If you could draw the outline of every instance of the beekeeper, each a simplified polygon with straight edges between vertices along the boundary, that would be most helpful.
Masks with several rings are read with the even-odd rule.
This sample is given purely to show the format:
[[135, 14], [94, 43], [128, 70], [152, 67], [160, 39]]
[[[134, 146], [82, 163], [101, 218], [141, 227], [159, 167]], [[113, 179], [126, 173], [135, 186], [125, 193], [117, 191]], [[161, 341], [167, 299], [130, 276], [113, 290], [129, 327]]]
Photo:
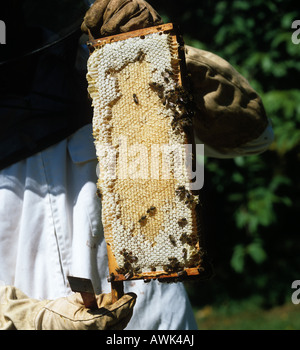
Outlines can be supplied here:
[[[142, 0], [96, 0], [84, 17], [86, 9], [84, 2], [67, 0], [39, 2], [26, 0], [1, 3], [7, 30], [7, 45], [1, 45], [0, 68], [1, 77], [0, 98], [0, 329], [172, 329], [198, 329], [183, 283], [165, 284], [156, 281], [146, 284], [142, 281], [125, 281], [125, 295], [115, 303], [111, 303], [106, 250], [101, 222], [101, 204], [96, 194], [96, 158], [92, 135], [90, 102], [87, 97], [85, 76], [86, 58], [81, 45], [78, 51], [80, 20], [82, 30], [96, 37], [116, 34], [161, 23], [161, 18], [149, 4]], [[243, 77], [224, 60], [209, 52], [187, 46], [186, 53], [188, 70], [191, 74], [192, 90], [197, 107], [194, 124], [197, 143], [205, 143], [205, 155], [215, 157], [231, 157], [265, 152], [274, 136], [260, 98]], [[80, 294], [71, 292], [67, 279], [68, 274], [91, 279], [97, 294], [99, 310], [89, 310], [84, 307]]]

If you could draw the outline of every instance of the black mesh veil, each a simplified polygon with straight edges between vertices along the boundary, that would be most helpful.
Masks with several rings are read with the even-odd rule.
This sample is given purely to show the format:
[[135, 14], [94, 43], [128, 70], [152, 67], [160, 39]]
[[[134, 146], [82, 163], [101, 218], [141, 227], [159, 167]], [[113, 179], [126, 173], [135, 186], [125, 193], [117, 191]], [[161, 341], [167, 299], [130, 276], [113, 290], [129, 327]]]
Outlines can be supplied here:
[[89, 110], [85, 77], [79, 74], [75, 64], [77, 57], [81, 32], [80, 28], [84, 15], [90, 4], [85, 0], [7, 0], [0, 3], [0, 19], [6, 24], [6, 44], [0, 44], [0, 169], [27, 157], [59, 141], [74, 132], [88, 121], [87, 114]]
[[8, 1], [1, 1], [0, 8], [0, 19], [6, 24], [6, 45], [0, 45], [0, 64], [12, 59], [19, 58], [23, 55], [28, 55], [46, 49], [58, 41], [66, 39], [75, 32], [79, 33], [82, 20], [85, 13], [89, 6], [89, 1], [85, 0], [45, 0], [41, 1], [33, 0], [10, 0]]

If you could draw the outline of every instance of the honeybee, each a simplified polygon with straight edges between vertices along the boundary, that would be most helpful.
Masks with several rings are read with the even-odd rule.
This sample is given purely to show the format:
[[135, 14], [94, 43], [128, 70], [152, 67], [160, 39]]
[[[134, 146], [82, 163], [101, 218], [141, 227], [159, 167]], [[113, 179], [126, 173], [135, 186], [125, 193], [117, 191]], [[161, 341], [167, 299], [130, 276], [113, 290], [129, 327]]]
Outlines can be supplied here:
[[177, 195], [178, 195], [181, 200], [183, 200], [186, 192], [186, 190], [184, 186], [179, 186], [175, 191]]
[[187, 114], [183, 114], [179, 120], [178, 118], [177, 125], [178, 125], [182, 127], [190, 126], [192, 124], [192, 120], [189, 118]]
[[150, 214], [154, 212], [156, 209], [156, 207], [152, 206], [147, 210], [147, 213], [151, 213]]
[[174, 237], [175, 236], [169, 235], [169, 239], [172, 244], [172, 245], [176, 246], [176, 241]]
[[122, 267], [118, 267], [117, 269], [116, 267], [116, 272], [120, 274], [125, 274], [126, 273], [126, 269]]
[[164, 96], [162, 91], [158, 91], [158, 96], [161, 100], [162, 98], [163, 100]]
[[166, 73], [167, 73], [171, 76], [175, 75], [174, 74], [170, 69], [165, 69]]
[[161, 84], [159, 84], [155, 82], [150, 82], [149, 84], [153, 89], [163, 91], [164, 89], [163, 85]]
[[130, 258], [130, 262], [132, 263], [136, 263], [138, 260], [139, 259], [135, 256], [131, 256]]
[[139, 102], [136, 94], [133, 94], [133, 99], [135, 103], [135, 104], [139, 104]]
[[120, 251], [119, 254], [124, 255], [122, 256], [127, 256], [128, 254], [125, 248], [122, 248], [124, 249]]
[[183, 277], [187, 276], [187, 272], [184, 270], [180, 271], [179, 270], [177, 274], [179, 278], [183, 278]]
[[176, 106], [170, 99], [166, 100], [168, 101], [168, 106], [167, 104], [168, 108], [171, 108], [174, 112], [176, 108]]
[[136, 274], [140, 273], [141, 272], [141, 268], [138, 266], [137, 266], [133, 268], [133, 273]]
[[163, 269], [164, 271], [169, 273], [170, 271], [171, 273], [172, 269], [171, 265], [167, 264], [169, 265], [163, 265]]
[[190, 205], [194, 203], [195, 201], [194, 196], [193, 196], [188, 192], [187, 191], [186, 196], [185, 204]]
[[180, 239], [180, 240], [183, 244], [186, 243], [187, 235], [187, 233], [183, 232], [185, 233], [182, 233], [179, 239]]
[[155, 82], [151, 82], [149, 83], [150, 87], [155, 88], [157, 88], [158, 84]]
[[191, 237], [184, 232], [180, 237], [181, 238], [179, 238], [182, 243], [183, 244], [187, 243], [188, 245], [192, 245], [193, 243], [193, 241]]
[[127, 280], [130, 279], [133, 275], [132, 271], [127, 272], [124, 276], [126, 281]]
[[145, 55], [146, 54], [142, 51], [141, 50], [138, 54], [137, 59], [136, 57], [137, 61], [142, 61], [144, 59]]
[[169, 76], [169, 73], [168, 75], [166, 71], [162, 71], [161, 74], [162, 77], [164, 78]]
[[107, 278], [107, 280], [109, 283], [114, 281], [115, 277], [114, 273], [111, 273]]
[[180, 266], [180, 264], [176, 257], [169, 257], [168, 259], [170, 262], [171, 263], [167, 265], [167, 268], [172, 272], [178, 270]]
[[101, 199], [102, 198], [102, 194], [99, 188], [97, 188], [96, 195]]
[[148, 218], [144, 215], [139, 219], [139, 223], [142, 225], [145, 225], [146, 223], [146, 219]]

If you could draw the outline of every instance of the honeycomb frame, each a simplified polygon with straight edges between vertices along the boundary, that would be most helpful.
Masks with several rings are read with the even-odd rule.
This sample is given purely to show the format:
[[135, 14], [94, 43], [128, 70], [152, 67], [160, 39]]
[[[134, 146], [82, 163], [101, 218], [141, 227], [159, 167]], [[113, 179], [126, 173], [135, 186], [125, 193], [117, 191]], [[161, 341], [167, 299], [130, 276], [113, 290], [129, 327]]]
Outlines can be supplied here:
[[[97, 187], [102, 201], [102, 219], [107, 247], [110, 276], [107, 278], [110, 282], [136, 279], [168, 281], [176, 281], [205, 275], [203, 240], [201, 220], [201, 206], [198, 192], [190, 189], [189, 171], [185, 166], [186, 157], [191, 156], [195, 165], [194, 149], [195, 149], [192, 127], [193, 106], [192, 97], [189, 92], [185, 62], [184, 44], [182, 38], [172, 23], [89, 41], [90, 57], [88, 63], [88, 90], [93, 102], [94, 111], [93, 122], [93, 133], [100, 171]], [[171, 176], [164, 180], [155, 178], [129, 179], [125, 169], [122, 173], [122, 136], [132, 147], [134, 140], [147, 153], [154, 144], [174, 146], [176, 150], [172, 153], [174, 157], [176, 152], [183, 162], [179, 168], [179, 176], [175, 178], [174, 171], [175, 158], [171, 162]], [[158, 163], [158, 170], [159, 175], [162, 169], [159, 161], [150, 165], [152, 171]], [[149, 165], [141, 163], [141, 170], [149, 169]], [[192, 145], [192, 150], [186, 148], [185, 145]], [[116, 165], [111, 167], [113, 158]]]

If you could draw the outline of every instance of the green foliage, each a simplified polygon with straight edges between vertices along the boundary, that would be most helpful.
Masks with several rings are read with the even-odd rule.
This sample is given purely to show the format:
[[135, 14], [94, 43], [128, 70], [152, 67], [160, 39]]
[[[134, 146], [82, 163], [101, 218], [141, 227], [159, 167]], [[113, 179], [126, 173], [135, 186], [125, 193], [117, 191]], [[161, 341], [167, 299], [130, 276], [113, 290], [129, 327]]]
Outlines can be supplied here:
[[215, 0], [188, 0], [174, 4], [171, 0], [159, 1], [149, 1], [164, 16], [164, 20], [175, 22], [179, 24], [187, 44], [214, 52], [230, 62], [239, 72], [245, 76], [262, 97], [267, 114], [272, 120], [275, 139], [268, 151], [263, 154], [226, 160], [214, 159], [206, 159], [205, 168], [205, 182], [203, 190], [204, 214], [208, 248], [214, 263], [216, 275], [211, 282], [188, 285], [188, 289], [193, 302], [198, 301], [200, 289], [202, 302], [223, 300], [227, 298], [240, 298], [258, 295], [262, 298], [265, 305], [280, 303], [291, 295], [290, 285], [292, 281], [300, 278], [300, 242], [298, 216], [300, 212], [300, 88], [300, 45], [293, 44], [291, 38], [294, 31], [291, 27], [293, 20], [300, 19], [299, 4], [294, 0]]
[[195, 314], [199, 329], [204, 330], [299, 330], [300, 326], [299, 309], [289, 302], [271, 309], [263, 310], [259, 307], [259, 301], [254, 298], [249, 298], [251, 299], [241, 302], [229, 302], [225, 303], [218, 308], [209, 306], [204, 307], [199, 310], [195, 311]]

